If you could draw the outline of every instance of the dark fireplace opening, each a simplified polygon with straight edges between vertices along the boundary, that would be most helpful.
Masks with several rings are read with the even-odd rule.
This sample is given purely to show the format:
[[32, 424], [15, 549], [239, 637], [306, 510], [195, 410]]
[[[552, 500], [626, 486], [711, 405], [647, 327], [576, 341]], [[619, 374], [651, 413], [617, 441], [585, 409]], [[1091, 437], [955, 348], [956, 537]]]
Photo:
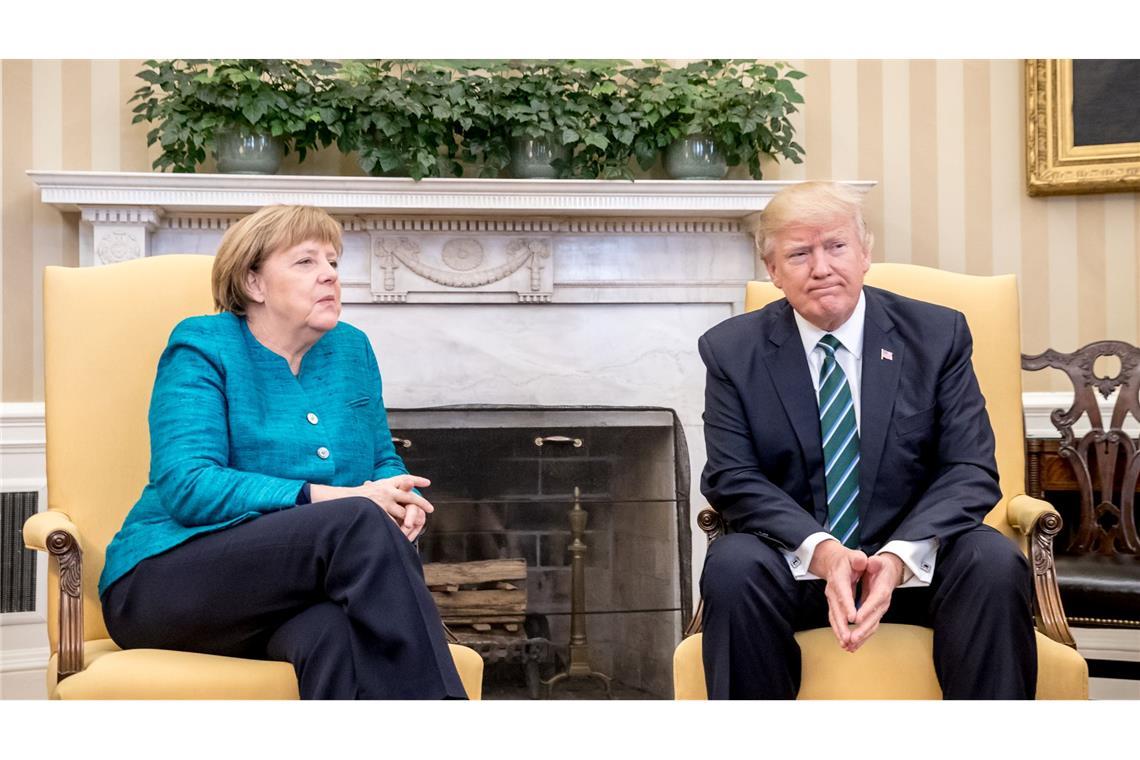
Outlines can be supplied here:
[[[590, 670], [610, 677], [614, 698], [668, 698], [672, 696], [672, 652], [691, 613], [688, 455], [682, 428], [672, 410], [652, 407], [560, 407], [468, 405], [389, 411], [393, 436], [410, 472], [433, 480], [424, 493], [436, 508], [420, 541], [421, 557], [442, 615], [460, 641], [476, 648], [485, 658], [485, 697], [598, 698], [604, 696], [603, 679], [583, 677]], [[573, 554], [580, 554], [583, 600], [576, 609], [572, 600]], [[570, 513], [576, 503], [585, 515], [576, 550]], [[570, 675], [551, 687], [540, 683], [569, 670]], [[579, 639], [571, 646], [575, 615]]]

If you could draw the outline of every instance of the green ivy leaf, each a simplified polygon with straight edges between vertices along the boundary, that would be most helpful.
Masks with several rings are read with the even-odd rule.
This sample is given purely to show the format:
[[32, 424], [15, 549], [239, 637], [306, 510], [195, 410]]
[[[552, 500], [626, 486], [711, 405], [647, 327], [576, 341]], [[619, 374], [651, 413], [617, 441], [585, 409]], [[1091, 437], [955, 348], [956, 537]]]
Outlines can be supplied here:
[[607, 148], [609, 144], [609, 140], [603, 135], [597, 132], [587, 132], [583, 137], [586, 144], [603, 150]]

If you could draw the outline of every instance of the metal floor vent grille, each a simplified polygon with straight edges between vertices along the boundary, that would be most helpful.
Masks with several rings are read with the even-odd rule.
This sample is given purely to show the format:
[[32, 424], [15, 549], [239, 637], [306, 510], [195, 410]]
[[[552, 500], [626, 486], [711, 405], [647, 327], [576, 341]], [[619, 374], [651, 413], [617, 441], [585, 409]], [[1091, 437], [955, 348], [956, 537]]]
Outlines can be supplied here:
[[37, 511], [38, 493], [34, 491], [0, 493], [0, 606], [0, 613], [10, 613], [35, 611], [36, 565], [35, 552], [24, 547], [22, 536], [22, 528], [25, 521]]

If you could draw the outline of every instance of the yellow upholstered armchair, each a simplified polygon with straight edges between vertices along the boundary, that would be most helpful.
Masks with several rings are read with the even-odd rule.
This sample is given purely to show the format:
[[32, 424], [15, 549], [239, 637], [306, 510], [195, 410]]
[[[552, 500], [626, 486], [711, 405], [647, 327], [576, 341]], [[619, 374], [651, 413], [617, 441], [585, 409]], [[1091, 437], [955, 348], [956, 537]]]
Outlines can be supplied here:
[[[996, 455], [1003, 497], [984, 521], [1017, 543], [1030, 558], [1034, 576], [1039, 661], [1037, 695], [1039, 699], [1086, 699], [1088, 695], [1088, 666], [1075, 649], [1061, 605], [1054, 572], [1052, 540], [1061, 527], [1060, 516], [1050, 504], [1025, 495], [1024, 425], [1022, 416], [1019, 311], [1016, 281], [1012, 275], [989, 277], [969, 276], [911, 265], [874, 264], [865, 283], [918, 299], [947, 306], [964, 312], [974, 337], [973, 362], [996, 437]], [[932, 630], [911, 625], [885, 624], [854, 655], [840, 650], [829, 627], [805, 631], [796, 635], [802, 654], [802, 681], [799, 697], [808, 699], [835, 698], [871, 699], [880, 698], [939, 699], [941, 694], [932, 662]], [[701, 652], [700, 606], [674, 657], [675, 696], [679, 699], [703, 699], [707, 697]], [[768, 282], [750, 282], [747, 289], [745, 310], [752, 311], [782, 297], [782, 293]], [[724, 530], [718, 514], [707, 508], [697, 519], [712, 541]]]
[[[46, 267], [44, 279], [44, 325], [48, 511], [34, 515], [24, 526], [24, 541], [29, 548], [50, 552], [48, 622], [51, 656], [48, 668], [48, 693], [52, 698], [207, 699], [229, 698], [298, 699], [297, 682], [291, 664], [181, 652], [142, 649], [121, 651], [111, 640], [104, 625], [97, 588], [107, 546], [147, 481], [149, 462], [148, 406], [159, 357], [175, 324], [185, 317], [213, 312], [210, 281], [213, 258], [206, 256], [170, 255], [93, 268]], [[468, 696], [481, 697], [482, 659], [470, 648], [452, 645], [451, 649]]]

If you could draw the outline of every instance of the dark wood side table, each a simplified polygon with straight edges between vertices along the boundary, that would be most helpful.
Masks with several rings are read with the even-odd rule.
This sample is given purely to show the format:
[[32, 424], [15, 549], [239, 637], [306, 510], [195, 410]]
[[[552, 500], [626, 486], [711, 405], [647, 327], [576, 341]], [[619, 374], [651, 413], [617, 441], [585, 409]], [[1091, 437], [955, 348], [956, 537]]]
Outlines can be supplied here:
[[1041, 499], [1045, 498], [1045, 491], [1079, 491], [1079, 486], [1073, 473], [1072, 467], [1059, 455], [1060, 438], [1025, 437], [1026, 461], [1026, 487], [1028, 495]]

